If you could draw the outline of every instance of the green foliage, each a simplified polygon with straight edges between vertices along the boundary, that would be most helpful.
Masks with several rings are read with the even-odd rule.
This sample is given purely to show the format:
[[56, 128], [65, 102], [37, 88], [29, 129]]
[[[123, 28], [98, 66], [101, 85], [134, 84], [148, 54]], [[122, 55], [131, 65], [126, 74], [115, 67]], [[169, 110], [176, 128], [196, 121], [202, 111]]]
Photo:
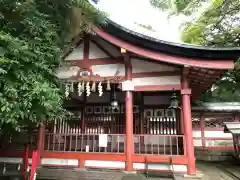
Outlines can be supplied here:
[[[59, 80], [55, 76], [55, 71], [60, 66], [62, 53], [66, 44], [75, 34], [70, 34], [73, 32], [80, 33], [88, 27], [86, 22], [93, 23], [104, 20], [104, 15], [91, 6], [87, 0], [68, 0], [64, 1], [46, 0], [1, 0], [0, 3], [0, 91], [0, 129], [8, 129], [20, 131], [31, 126], [35, 126], [44, 120], [49, 120], [63, 117], [66, 112], [62, 107], [63, 101], [63, 97], [60, 88]], [[72, 23], [79, 15], [81, 20], [73, 25]], [[85, 29], [80, 28], [85, 27]]]
[[[212, 46], [217, 47], [240, 47], [240, 19], [239, 15], [240, 9], [240, 1], [238, 0], [227, 1], [221, 0], [214, 0], [209, 8], [205, 10], [202, 14], [196, 21], [187, 23], [185, 29], [182, 34], [182, 39], [184, 42], [196, 45]], [[221, 80], [216, 83], [212, 89], [203, 94], [201, 99], [204, 101], [240, 101], [240, 70], [239, 66], [240, 62], [238, 61], [235, 69], [226, 73]]]
[[216, 102], [220, 101], [225, 102], [233, 101], [236, 102], [240, 102], [240, 70], [237, 65], [240, 65], [239, 60], [236, 64], [236, 68], [233, 70], [226, 73], [221, 80], [216, 83], [216, 85], [214, 85], [213, 90], [210, 90], [203, 94], [201, 98], [202, 101], [212, 101]]
[[[184, 22], [184, 30], [181, 35], [183, 42], [195, 45], [218, 47], [240, 47], [240, 18], [239, 14], [240, 10], [240, 0], [214, 0], [210, 2], [209, 7], [204, 10], [200, 15], [194, 18], [189, 22]], [[228, 72], [223, 76], [221, 80], [216, 83], [213, 88], [209, 90], [204, 94], [202, 96], [201, 100], [206, 101], [240, 101], [240, 59], [236, 64], [236, 68], [233, 70]], [[171, 11], [176, 14], [181, 13], [192, 16], [196, 13], [198, 8], [206, 1], [204, 0], [195, 0], [191, 1], [185, 0], [150, 0], [153, 5], [158, 8], [163, 9], [171, 9]], [[174, 6], [170, 5], [174, 3]]]
[[190, 15], [190, 14], [198, 9], [203, 3], [207, 1], [208, 0], [150, 0], [150, 2], [152, 6], [161, 10], [168, 10], [172, 13], [170, 14], [177, 14], [182, 13], [186, 15]]
[[240, 1], [238, 0], [227, 1], [219, 0], [214, 0], [209, 8], [195, 21], [186, 23], [186, 27], [182, 34], [182, 40], [187, 43], [198, 45], [216, 46], [221, 47], [226, 46], [230, 47], [235, 46], [240, 46], [240, 17], [237, 15], [240, 11]]

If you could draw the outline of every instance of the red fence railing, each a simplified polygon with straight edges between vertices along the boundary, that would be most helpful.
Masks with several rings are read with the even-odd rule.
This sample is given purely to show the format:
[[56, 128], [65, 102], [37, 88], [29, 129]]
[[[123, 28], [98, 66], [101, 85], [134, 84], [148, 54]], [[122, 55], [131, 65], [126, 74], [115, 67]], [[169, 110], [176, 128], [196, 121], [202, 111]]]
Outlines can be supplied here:
[[[124, 153], [125, 141], [125, 134], [108, 134], [104, 135], [96, 134], [62, 134], [46, 133], [45, 136], [44, 151], [65, 152], [86, 152], [95, 153], [99, 152], [106, 153]], [[184, 155], [184, 135], [134, 135], [134, 150], [135, 154], [144, 154], [165, 155]], [[102, 147], [102, 141], [100, 136], [105, 136], [106, 140], [104, 147]]]
[[68, 152], [66, 151], [75, 152], [88, 152], [95, 153], [99, 152], [112, 153], [124, 153], [124, 141], [125, 135], [123, 134], [107, 134], [107, 142], [105, 147], [101, 147], [99, 140], [100, 140], [99, 135], [100, 134], [62, 134], [46, 133], [45, 135], [44, 146], [44, 150], [47, 151]]
[[184, 152], [184, 136], [182, 135], [134, 135], [134, 150], [135, 154], [146, 154], [165, 155], [185, 155]]

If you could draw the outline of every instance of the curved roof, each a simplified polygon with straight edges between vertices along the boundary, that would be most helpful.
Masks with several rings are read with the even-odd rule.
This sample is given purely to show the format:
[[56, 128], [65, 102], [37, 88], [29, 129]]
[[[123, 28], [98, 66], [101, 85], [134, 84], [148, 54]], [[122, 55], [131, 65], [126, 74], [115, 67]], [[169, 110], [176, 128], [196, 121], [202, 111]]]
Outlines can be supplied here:
[[[152, 50], [150, 44], [151, 46], [151, 41], [147, 40], [136, 43], [132, 42], [130, 38], [127, 37], [127, 34], [121, 38], [119, 36], [121, 30], [117, 29], [115, 31], [109, 32], [110, 28], [109, 29], [110, 23], [107, 27], [101, 29], [99, 28], [93, 28], [93, 30], [98, 36], [107, 41], [121, 48], [123, 48], [132, 53], [136, 54], [137, 56], [141, 56], [146, 58], [151, 59], [157, 62], [162, 62], [190, 67], [203, 68], [222, 70], [230, 69], [234, 68], [234, 59], [211, 59], [201, 58], [194, 54], [197, 54], [197, 50], [184, 51], [182, 47], [174, 46], [170, 50], [167, 45], [162, 43], [157, 43], [161, 48], [161, 50]], [[206, 54], [204, 51], [199, 54]]]
[[201, 46], [196, 46], [184, 44], [169, 42], [161, 40], [148, 36], [139, 33], [128, 29], [108, 19], [108, 24], [102, 28], [104, 31], [122, 40], [130, 43], [134, 45], [139, 46], [152, 51], [162, 52], [173, 55], [186, 57], [193, 58], [200, 58], [208, 60], [208, 59], [215, 60], [237, 60], [240, 56], [240, 47], [228, 48], [216, 48]]
[[225, 125], [224, 130], [225, 133], [230, 133], [234, 135], [239, 134], [240, 134], [240, 122], [224, 122]]
[[240, 112], [240, 103], [238, 102], [213, 102], [211, 103], [204, 103], [202, 104], [197, 106], [193, 106], [192, 109], [192, 110], [197, 111], [217, 111], [234, 112]]

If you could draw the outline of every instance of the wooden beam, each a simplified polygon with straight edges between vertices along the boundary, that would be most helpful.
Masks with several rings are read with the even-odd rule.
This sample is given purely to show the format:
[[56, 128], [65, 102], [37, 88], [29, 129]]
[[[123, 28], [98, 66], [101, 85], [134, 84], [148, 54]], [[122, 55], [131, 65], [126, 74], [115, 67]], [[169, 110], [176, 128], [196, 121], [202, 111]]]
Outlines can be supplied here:
[[169, 85], [146, 85], [136, 86], [134, 87], [134, 91], [166, 91], [179, 90], [181, 89], [181, 85], [179, 84], [173, 84]]
[[89, 66], [97, 65], [101, 65], [116, 64], [124, 64], [123, 57], [119, 57], [113, 58], [109, 57], [111, 58], [100, 58], [92, 59], [86, 62], [87, 61], [79, 60], [69, 60], [69, 63], [70, 61], [72, 65], [81, 67], [85, 65], [86, 63]]

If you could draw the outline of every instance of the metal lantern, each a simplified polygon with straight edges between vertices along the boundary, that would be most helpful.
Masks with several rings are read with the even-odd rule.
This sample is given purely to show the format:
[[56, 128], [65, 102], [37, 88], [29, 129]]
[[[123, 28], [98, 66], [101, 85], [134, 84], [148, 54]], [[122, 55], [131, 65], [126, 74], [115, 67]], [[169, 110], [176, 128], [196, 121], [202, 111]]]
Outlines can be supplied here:
[[177, 96], [176, 93], [173, 93], [173, 94], [170, 99], [170, 107], [169, 108], [175, 109], [179, 109], [179, 101]]
[[111, 109], [114, 110], [118, 110], [119, 108], [119, 106], [118, 101], [114, 100], [112, 101], [111, 102]]
[[113, 85], [113, 95], [111, 103], [111, 109], [114, 111], [118, 111], [119, 109], [119, 105], [117, 100], [116, 99], [115, 85]]

